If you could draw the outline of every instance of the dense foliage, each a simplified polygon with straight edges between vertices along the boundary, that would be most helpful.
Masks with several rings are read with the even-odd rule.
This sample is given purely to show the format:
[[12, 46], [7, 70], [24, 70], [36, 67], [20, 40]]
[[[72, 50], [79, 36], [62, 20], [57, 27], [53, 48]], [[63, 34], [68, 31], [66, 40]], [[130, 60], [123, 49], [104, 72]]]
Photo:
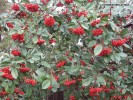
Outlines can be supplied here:
[[[13, 3], [11, 9], [13, 10], [7, 15], [6, 19], [1, 17], [1, 26], [7, 30], [2, 30], [8, 32], [8, 36], [10, 36], [10, 48], [6, 51], [3, 59], [0, 63], [0, 96], [1, 100], [43, 100], [48, 95], [52, 92], [60, 91], [64, 91], [65, 100], [86, 100], [90, 99], [94, 100], [122, 100], [120, 99], [130, 100], [133, 93], [133, 50], [133, 36], [130, 30], [123, 27], [131, 16], [130, 12], [133, 8], [130, 6], [107, 6], [103, 4], [111, 1], [102, 2], [102, 0], [59, 0], [58, 2], [55, 0], [40, 0], [40, 2], [26, 2], [26, 0], [22, 0], [21, 3]], [[62, 10], [57, 10], [60, 6]]]

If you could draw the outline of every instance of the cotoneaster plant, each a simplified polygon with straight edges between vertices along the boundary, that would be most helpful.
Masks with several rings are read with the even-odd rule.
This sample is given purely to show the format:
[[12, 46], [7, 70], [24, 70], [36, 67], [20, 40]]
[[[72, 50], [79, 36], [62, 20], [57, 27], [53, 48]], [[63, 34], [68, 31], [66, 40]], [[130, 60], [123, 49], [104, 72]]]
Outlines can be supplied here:
[[[50, 92], [64, 91], [64, 100], [89, 100], [87, 99], [96, 100], [131, 100], [133, 92], [133, 76], [132, 72], [133, 60], [132, 53], [130, 52], [132, 49], [132, 42], [133, 36], [129, 30], [123, 27], [123, 26], [130, 17], [130, 13], [131, 7], [129, 6], [122, 8], [114, 6], [113, 7], [101, 5], [101, 3], [107, 3], [110, 1], [94, 0], [41, 0], [38, 2], [28, 2], [21, 0], [21, 3], [12, 3], [11, 10], [6, 18], [2, 20], [2, 24], [7, 30], [10, 37], [10, 45], [9, 52], [5, 51], [7, 54], [1, 62], [0, 67], [0, 96], [1, 100], [42, 100], [52, 93]], [[60, 11], [56, 9], [59, 7], [62, 7]], [[118, 13], [117, 9], [124, 11]]]

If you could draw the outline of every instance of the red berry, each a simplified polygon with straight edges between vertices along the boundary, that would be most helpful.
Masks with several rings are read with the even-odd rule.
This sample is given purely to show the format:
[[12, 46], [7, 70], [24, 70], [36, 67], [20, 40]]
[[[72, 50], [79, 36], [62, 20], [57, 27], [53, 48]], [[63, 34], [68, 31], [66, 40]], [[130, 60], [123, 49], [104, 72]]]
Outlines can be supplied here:
[[65, 60], [61, 60], [63, 61], [59, 61], [56, 65], [57, 68], [59, 68], [63, 66], [67, 63]]
[[37, 12], [39, 10], [39, 6], [36, 4], [26, 4], [26, 7], [28, 11], [33, 12]]
[[112, 40], [111, 42], [113, 46], [117, 47], [121, 46], [127, 42], [127, 40], [125, 39], [118, 39], [116, 40]]
[[77, 35], [83, 35], [85, 32], [83, 28], [82, 27], [78, 27], [73, 29], [72, 28], [72, 33], [76, 34]]
[[10, 28], [14, 28], [13, 24], [10, 22], [6, 23], [6, 25]]
[[99, 28], [92, 30], [93, 37], [94, 36], [98, 36], [103, 34], [103, 29]]
[[88, 13], [89, 12], [83, 11], [79, 12], [78, 12], [77, 16], [79, 17], [82, 16], [86, 17]]
[[69, 4], [73, 2], [75, 0], [65, 0], [66, 3]]
[[69, 100], [75, 100], [77, 99], [73, 96], [70, 96]]
[[21, 52], [19, 50], [15, 49], [11, 51], [11, 54], [15, 56], [20, 56], [21, 54]]
[[51, 44], [56, 43], [56, 40], [54, 39], [50, 39], [49, 42]]
[[18, 69], [21, 71], [19, 72], [26, 73], [24, 72], [29, 72], [30, 70], [30, 68], [26, 67], [22, 67]]
[[55, 24], [55, 20], [54, 17], [51, 16], [44, 19], [45, 20], [44, 23], [46, 26], [50, 26], [50, 27], [54, 25]]
[[36, 85], [37, 81], [36, 83], [36, 80], [32, 79], [24, 79], [25, 83], [28, 84], [32, 85], [32, 86]]
[[17, 40], [18, 40], [19, 36], [20, 35], [16, 33], [11, 36], [11, 37], [14, 41]]
[[37, 44], [40, 45], [44, 44], [45, 40], [39, 38]]
[[112, 51], [112, 48], [103, 48], [103, 49], [99, 55], [100, 56], [105, 56], [109, 55]]
[[20, 9], [19, 5], [17, 4], [13, 4], [12, 6], [12, 10], [17, 11], [21, 10]]
[[101, 22], [101, 20], [95, 20], [90, 23], [91, 26], [95, 26]]
[[49, 1], [50, 0], [40, 0], [45, 6]]

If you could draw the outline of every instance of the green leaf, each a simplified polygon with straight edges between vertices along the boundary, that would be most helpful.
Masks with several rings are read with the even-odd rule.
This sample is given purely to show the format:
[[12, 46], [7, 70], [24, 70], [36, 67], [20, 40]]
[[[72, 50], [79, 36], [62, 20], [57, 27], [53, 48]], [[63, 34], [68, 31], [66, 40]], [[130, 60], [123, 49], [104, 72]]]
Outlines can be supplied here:
[[16, 68], [12, 67], [11, 68], [11, 73], [13, 77], [13, 78], [17, 79], [18, 75], [18, 72]]
[[22, 55], [26, 56], [27, 54], [27, 49], [25, 48], [21, 48], [21, 51]]
[[59, 85], [55, 79], [56, 78], [52, 77], [52, 91], [55, 92], [56, 92], [59, 87]]
[[26, 88], [26, 97], [30, 97], [32, 94], [32, 86], [30, 85], [29, 84]]
[[48, 68], [51, 68], [50, 64], [45, 61], [44, 61], [42, 62], [41, 63], [41, 64]]
[[79, 68], [78, 66], [73, 66], [68, 69], [68, 73], [73, 75], [77, 73], [76, 72], [80, 69]]
[[88, 29], [89, 27], [87, 23], [81, 23], [81, 25], [84, 29]]
[[13, 83], [12, 82], [12, 86], [9, 87], [9, 92], [12, 93], [13, 93], [15, 88], [15, 84]]
[[118, 54], [122, 57], [127, 57], [127, 54], [125, 53], [120, 53]]
[[110, 25], [112, 29], [113, 30], [119, 32], [120, 29], [117, 27], [115, 23], [111, 21], [110, 24]]
[[86, 6], [87, 11], [88, 10], [92, 9], [95, 5], [94, 1], [93, 3], [88, 3]]
[[47, 89], [50, 85], [51, 84], [50, 80], [47, 80], [43, 81], [42, 85], [42, 89]]
[[39, 37], [36, 36], [32, 37], [32, 40], [35, 45], [38, 41], [38, 38]]
[[102, 77], [98, 77], [97, 80], [97, 82], [101, 84], [102, 85], [106, 85], [106, 82], [104, 78]]
[[91, 47], [95, 45], [97, 43], [95, 42], [97, 41], [93, 40], [89, 42], [88, 47]]
[[93, 77], [88, 77], [90, 78], [83, 79], [82, 82], [82, 86], [86, 86], [90, 85], [91, 81], [92, 83]]
[[12, 62], [14, 63], [18, 63], [16, 64], [20, 63], [25, 62], [25, 60], [19, 57], [15, 57], [17, 58]]
[[124, 45], [126, 48], [130, 48], [131, 50], [131, 48], [128, 44], [124, 44]]
[[94, 49], [94, 53], [95, 55], [99, 55], [101, 52], [103, 48], [102, 45], [97, 45]]

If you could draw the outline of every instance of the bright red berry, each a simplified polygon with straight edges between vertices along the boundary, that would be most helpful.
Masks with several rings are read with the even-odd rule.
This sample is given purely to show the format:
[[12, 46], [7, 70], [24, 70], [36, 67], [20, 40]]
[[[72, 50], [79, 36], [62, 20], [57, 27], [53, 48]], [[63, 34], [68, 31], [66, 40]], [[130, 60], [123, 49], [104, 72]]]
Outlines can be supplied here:
[[77, 99], [73, 96], [71, 96], [70, 95], [69, 100], [75, 100]]
[[32, 79], [24, 79], [25, 83], [28, 84], [32, 85], [32, 86], [36, 85], [37, 81], [36, 83], [36, 80]]
[[13, 24], [11, 22], [7, 22], [6, 25], [10, 28], [14, 28]]
[[20, 35], [16, 33], [11, 36], [11, 37], [14, 41], [17, 40], [18, 40], [19, 36]]
[[37, 44], [40, 45], [44, 44], [45, 40], [39, 38]]
[[18, 69], [21, 71], [19, 72], [26, 73], [24, 72], [29, 72], [30, 70], [30, 68], [26, 67], [22, 67]]
[[40, 0], [44, 5], [48, 4], [49, 0]]
[[50, 16], [48, 18], [47, 16], [44, 20], [44, 24], [47, 26], [51, 26], [50, 27], [54, 25], [55, 24], [55, 20], [54, 17]]
[[99, 28], [92, 30], [93, 37], [94, 36], [98, 36], [103, 34], [103, 29]]
[[14, 80], [13, 76], [11, 74], [7, 73], [3, 73], [2, 76], [2, 77], [10, 80]]
[[95, 96], [99, 93], [103, 91], [103, 89], [101, 88], [95, 88], [91, 87], [89, 90], [90, 96]]
[[112, 51], [112, 48], [103, 48], [103, 49], [99, 55], [100, 56], [105, 56], [109, 55]]
[[95, 26], [101, 22], [101, 20], [95, 20], [90, 23], [91, 26]]
[[17, 11], [21, 10], [20, 9], [19, 5], [17, 4], [13, 4], [11, 8], [13, 9], [11, 10]]
[[61, 60], [63, 61], [59, 61], [56, 65], [57, 68], [59, 68], [63, 66], [67, 63], [65, 60]]
[[89, 12], [83, 11], [79, 12], [78, 12], [77, 16], [79, 17], [82, 16], [86, 17], [88, 13]]
[[86, 63], [82, 60], [80, 60], [80, 64], [83, 66], [86, 66]]
[[26, 6], [27, 10], [31, 12], [35, 12], [39, 11], [39, 8], [38, 4], [26, 4]]
[[88, 0], [88, 3], [93, 2], [93, 0]]
[[62, 7], [64, 5], [60, 2], [57, 3], [59, 4], [55, 5], [58, 7]]
[[69, 4], [73, 2], [75, 0], [65, 0], [66, 3]]
[[51, 39], [50, 38], [49, 43], [52, 44], [56, 43], [56, 40], [55, 39]]
[[79, 27], [72, 29], [72, 32], [77, 35], [83, 35], [85, 32], [83, 28], [82, 27]]
[[118, 39], [116, 40], [112, 40], [111, 42], [113, 46], [117, 47], [121, 46], [127, 42], [127, 40], [125, 39]]
[[15, 49], [11, 51], [11, 54], [15, 56], [20, 56], [21, 54], [21, 52], [19, 50]]
[[27, 13], [23, 11], [19, 12], [16, 16], [19, 18], [23, 18], [27, 17]]

